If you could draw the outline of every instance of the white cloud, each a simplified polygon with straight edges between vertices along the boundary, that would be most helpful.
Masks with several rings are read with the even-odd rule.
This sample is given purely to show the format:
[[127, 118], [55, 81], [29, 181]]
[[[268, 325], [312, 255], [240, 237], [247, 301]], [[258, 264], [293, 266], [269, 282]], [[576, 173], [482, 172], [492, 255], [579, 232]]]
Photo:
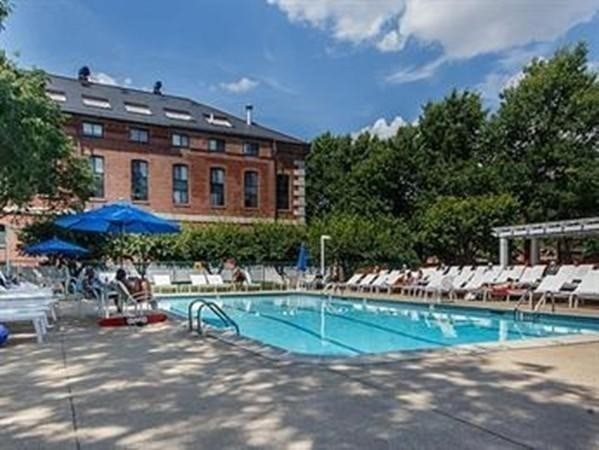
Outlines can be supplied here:
[[98, 73], [92, 73], [90, 77], [90, 81], [101, 84], [116, 86], [118, 84], [115, 78], [105, 73], [101, 72], [96, 72]]
[[357, 138], [360, 135], [367, 132], [382, 139], [388, 139], [395, 136], [399, 128], [406, 125], [407, 123], [401, 116], [397, 116], [388, 124], [385, 118], [380, 118], [375, 121], [372, 125], [365, 127], [358, 131], [351, 134], [353, 138]]
[[259, 82], [246, 77], [239, 78], [239, 80], [227, 83], [219, 83], [220, 88], [232, 93], [244, 93], [249, 91], [255, 88], [259, 85]]
[[500, 92], [507, 88], [517, 86], [524, 77], [524, 73], [520, 70], [515, 73], [510, 73], [494, 72], [487, 74], [483, 81], [476, 87], [481, 93], [484, 99], [494, 102], [498, 101], [498, 97]]
[[405, 37], [413, 37], [423, 42], [440, 44], [446, 56], [451, 59], [469, 58], [481, 54], [496, 52], [537, 41], [546, 41], [555, 39], [576, 24], [590, 20], [599, 8], [599, 0], [554, 0], [550, 1], [522, 0], [483, 1], [479, 0], [444, 1], [432, 0], [407, 0], [405, 13], [400, 17], [398, 27], [401, 35]]
[[400, 50], [404, 47], [405, 43], [401, 36], [397, 30], [391, 30], [386, 34], [377, 42], [376, 46], [380, 51], [385, 52], [391, 52]]
[[357, 43], [377, 37], [387, 22], [403, 10], [403, 0], [272, 0], [266, 0], [269, 4], [277, 6], [286, 13], [290, 20], [296, 22], [304, 22], [319, 28], [332, 30], [333, 36], [339, 40]]
[[[318, 28], [330, 31], [336, 40], [357, 43], [369, 43], [384, 52], [401, 50], [409, 38], [422, 44], [439, 46], [445, 61], [469, 58], [480, 55], [514, 50], [535, 42], [551, 42], [577, 24], [590, 21], [599, 10], [599, 0], [388, 0], [267, 0], [268, 4], [275, 5], [287, 14], [291, 21], [306, 23]], [[390, 81], [404, 82], [417, 80], [433, 74], [440, 65], [399, 72], [389, 77]]]
[[391, 83], [398, 84], [408, 83], [429, 78], [435, 73], [438, 68], [446, 62], [446, 59], [442, 57], [435, 60], [427, 64], [417, 67], [412, 67], [401, 69], [386, 77], [386, 81]]

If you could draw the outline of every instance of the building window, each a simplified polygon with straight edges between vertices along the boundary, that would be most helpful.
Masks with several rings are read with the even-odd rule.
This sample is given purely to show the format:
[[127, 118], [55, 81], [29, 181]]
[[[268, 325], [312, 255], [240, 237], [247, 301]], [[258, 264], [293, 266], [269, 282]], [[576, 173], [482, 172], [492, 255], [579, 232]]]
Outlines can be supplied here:
[[225, 205], [225, 173], [224, 169], [220, 168], [210, 168], [210, 202], [211, 206], [216, 207], [220, 207]]
[[259, 156], [259, 144], [255, 142], [245, 142], [243, 145], [243, 153], [244, 155], [253, 156]]
[[149, 132], [147, 129], [137, 128], [130, 128], [129, 131], [129, 140], [133, 142], [142, 143], [148, 143], [149, 141]]
[[222, 116], [217, 116], [213, 114], [204, 114], [204, 117], [207, 123], [211, 124], [211, 125], [231, 128], [232, 126], [231, 122], [226, 117]]
[[172, 146], [175, 147], [188, 148], [189, 146], [189, 136], [186, 134], [177, 133], [173, 133], [171, 141], [172, 141]]
[[82, 132], [84, 136], [90, 137], [94, 137], [99, 138], [103, 137], [103, 125], [98, 123], [84, 122], [83, 121], [82, 128]]
[[258, 173], [254, 171], [248, 171], [244, 173], [244, 206], [247, 208], [258, 208]]
[[277, 174], [276, 179], [276, 206], [278, 210], [289, 210], [289, 204], [290, 206], [289, 197], [289, 191], [290, 179], [289, 175], [283, 174]]
[[91, 107], [103, 109], [111, 109], [111, 105], [108, 99], [96, 97], [93, 97], [83, 96], [82, 99], [84, 105]]
[[191, 121], [192, 117], [190, 113], [186, 111], [164, 109], [166, 117], [170, 118], [171, 119], [185, 121]]
[[91, 155], [90, 158], [90, 165], [93, 176], [92, 197], [99, 198], [104, 198], [105, 195], [104, 190], [104, 176], [105, 172], [104, 167], [104, 158], [101, 156], [95, 156]]
[[51, 90], [47, 90], [46, 93], [50, 99], [51, 99], [56, 102], [63, 103], [67, 101], [66, 93], [62, 91]]
[[152, 115], [152, 111], [150, 109], [147, 105], [131, 103], [125, 103], [125, 108], [127, 112], [135, 114], [146, 115]]
[[173, 202], [176, 204], [185, 204], [189, 203], [188, 175], [188, 166], [180, 164], [173, 165]]
[[148, 201], [148, 162], [141, 160], [133, 160], [131, 164], [131, 192], [132, 200], [137, 201]]
[[211, 152], [225, 152], [225, 141], [222, 139], [209, 139], [208, 142], [208, 150]]
[[7, 230], [5, 225], [0, 225], [0, 249], [6, 248], [7, 240]]

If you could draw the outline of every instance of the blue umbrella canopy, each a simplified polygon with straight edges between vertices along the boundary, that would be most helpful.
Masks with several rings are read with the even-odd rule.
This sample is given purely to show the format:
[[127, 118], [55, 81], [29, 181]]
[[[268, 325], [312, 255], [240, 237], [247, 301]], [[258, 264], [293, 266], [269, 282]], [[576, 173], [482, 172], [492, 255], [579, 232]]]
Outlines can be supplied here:
[[308, 250], [304, 243], [302, 243], [299, 250], [297, 264], [297, 269], [302, 272], [306, 271], [308, 267], [308, 263], [309, 255]]
[[81, 256], [90, 252], [88, 250], [75, 244], [54, 237], [54, 238], [35, 244], [25, 247], [23, 251], [27, 254], [37, 256], [41, 255], [56, 256]]
[[81, 213], [64, 216], [57, 219], [55, 223], [59, 226], [70, 230], [95, 233], [134, 234], [157, 234], [176, 233], [180, 231], [180, 227], [175, 223], [161, 218], [140, 208], [127, 203], [118, 202], [109, 204], [97, 209]]

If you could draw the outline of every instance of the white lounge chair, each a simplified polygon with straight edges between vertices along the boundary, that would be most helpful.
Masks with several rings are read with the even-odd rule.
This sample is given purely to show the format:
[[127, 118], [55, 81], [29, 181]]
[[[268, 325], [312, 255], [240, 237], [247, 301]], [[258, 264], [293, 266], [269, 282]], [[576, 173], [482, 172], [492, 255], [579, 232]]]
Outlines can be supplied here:
[[428, 298], [430, 293], [431, 298], [436, 297], [439, 302], [443, 294], [449, 294], [453, 287], [453, 283], [456, 276], [454, 275], [442, 275], [432, 279], [427, 285], [422, 288], [422, 295], [424, 298]]
[[539, 284], [543, 278], [543, 275], [546, 269], [546, 265], [536, 265], [532, 266], [526, 267], [520, 279], [513, 288], [507, 289], [505, 297], [506, 297], [506, 302], [509, 302], [513, 296], [520, 296], [524, 295]]
[[230, 289], [231, 285], [224, 282], [221, 275], [219, 274], [207, 274], [206, 277], [209, 286], [215, 290], [215, 291], [223, 289]]
[[386, 290], [389, 294], [398, 282], [400, 280], [406, 275], [406, 272], [401, 270], [396, 270], [391, 272], [381, 284], [377, 285], [376, 291], [379, 292]]
[[[561, 291], [566, 281], [564, 274], [558, 273], [551, 275], [547, 275], [542, 279], [540, 284], [535, 288], [529, 291], [521, 297], [520, 302], [526, 295], [528, 298], [528, 302], [531, 310], [534, 309], [538, 310], [543, 305], [544, 305], [549, 298], [555, 298]], [[535, 308], [534, 301], [535, 297], [539, 297], [539, 300]]]
[[194, 291], [200, 291], [205, 289], [209, 287], [208, 282], [205, 275], [203, 274], [195, 273], [191, 273], [189, 276], [191, 284], [191, 290]]
[[348, 288], [350, 289], [354, 287], [358, 286], [358, 284], [366, 275], [362, 273], [358, 273], [356, 272], [344, 283], [331, 283], [327, 284], [327, 287], [339, 288], [343, 290], [343, 289]]
[[155, 290], [161, 292], [177, 292], [177, 286], [173, 285], [171, 281], [171, 278], [169, 274], [152, 274], [152, 280]]
[[47, 333], [47, 317], [46, 312], [39, 310], [18, 309], [12, 308], [11, 309], [5, 308], [0, 308], [0, 323], [25, 322], [31, 322], [35, 331], [38, 344], [39, 343], [43, 343], [45, 337]]
[[377, 277], [368, 285], [362, 287], [362, 292], [367, 290], [374, 291], [380, 286], [384, 285], [388, 278], [388, 277], [393, 273], [386, 270], [384, 270], [379, 272]]
[[349, 286], [351, 290], [353, 287], [355, 290], [360, 291], [369, 286], [370, 286], [373, 281], [378, 277], [378, 273], [370, 273], [366, 275], [354, 286]]
[[570, 295], [568, 301], [569, 308], [576, 308], [579, 306], [579, 302], [588, 299], [592, 299], [596, 300], [599, 299], [599, 270], [590, 270], [583, 278], [580, 283]]

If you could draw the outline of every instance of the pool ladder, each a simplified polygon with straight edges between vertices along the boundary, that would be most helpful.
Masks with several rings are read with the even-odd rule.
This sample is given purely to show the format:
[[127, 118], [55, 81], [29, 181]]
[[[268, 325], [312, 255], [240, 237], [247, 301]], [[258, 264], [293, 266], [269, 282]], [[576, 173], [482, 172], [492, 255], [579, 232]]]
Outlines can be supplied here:
[[521, 311], [520, 307], [526, 298], [523, 296], [517, 303], [513, 310], [513, 321], [520, 321], [537, 322], [540, 318], [540, 314], [535, 307], [529, 312]]
[[188, 327], [190, 331], [193, 331], [193, 306], [200, 304], [196, 313], [197, 324], [196, 329], [199, 334], [204, 335], [204, 330], [202, 318], [202, 312], [204, 308], [208, 308], [224, 323], [226, 327], [233, 328], [235, 331], [236, 335], [240, 335], [240, 330], [237, 324], [223, 309], [214, 302], [203, 298], [198, 298], [189, 303], [188, 310]]

